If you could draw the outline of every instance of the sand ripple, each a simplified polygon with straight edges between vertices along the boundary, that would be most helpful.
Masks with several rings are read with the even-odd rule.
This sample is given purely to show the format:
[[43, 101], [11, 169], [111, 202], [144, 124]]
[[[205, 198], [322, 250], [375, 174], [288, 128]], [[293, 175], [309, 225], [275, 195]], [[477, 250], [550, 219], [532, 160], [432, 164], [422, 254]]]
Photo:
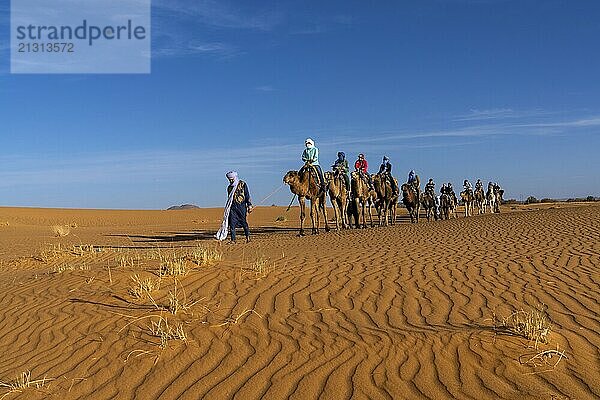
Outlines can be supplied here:
[[[134, 319], [161, 313], [149, 303], [135, 302], [126, 294], [132, 273], [152, 275], [150, 269], [113, 265], [110, 278], [107, 269], [116, 258], [108, 253], [89, 256], [85, 268], [56, 272], [66, 259], [47, 260], [19, 259], [18, 268], [3, 269], [0, 293], [0, 380], [6, 381], [27, 368], [36, 377], [55, 377], [44, 389], [26, 391], [20, 398], [171, 399], [226, 398], [251, 399], [367, 398], [378, 399], [423, 398], [493, 399], [600, 398], [600, 206], [590, 206], [488, 215], [422, 224], [403, 223], [392, 227], [348, 231], [297, 238], [291, 233], [268, 234], [245, 246], [225, 248], [225, 261], [213, 266], [199, 268], [180, 280], [188, 298], [199, 300], [192, 313], [180, 317], [188, 336], [187, 344], [173, 339], [164, 350], [147, 331], [150, 319]], [[544, 304], [553, 327], [550, 347], [559, 346], [569, 356], [549, 372], [519, 362], [519, 358], [536, 352], [525, 339], [493, 333], [492, 316]], [[239, 270], [260, 256], [268, 259], [274, 269], [256, 280]], [[155, 300], [164, 299], [170, 282], [166, 280]]]

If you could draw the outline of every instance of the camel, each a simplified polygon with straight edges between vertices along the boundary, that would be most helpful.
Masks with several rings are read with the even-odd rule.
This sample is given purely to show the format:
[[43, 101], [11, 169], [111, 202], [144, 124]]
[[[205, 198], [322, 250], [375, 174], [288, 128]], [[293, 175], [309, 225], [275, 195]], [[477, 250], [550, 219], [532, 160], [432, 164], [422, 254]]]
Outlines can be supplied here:
[[500, 204], [502, 204], [504, 191], [505, 190], [501, 189], [499, 185], [495, 184], [493, 188], [493, 190], [495, 201], [495, 206], [493, 211], [496, 213], [500, 213]]
[[318, 183], [316, 180], [316, 171], [312, 175], [309, 169], [315, 167], [305, 166], [299, 171], [288, 171], [283, 178], [283, 182], [289, 185], [292, 193], [298, 196], [298, 200], [300, 208], [300, 227], [299, 236], [304, 236], [305, 203], [305, 199], [309, 199], [311, 207], [310, 214], [312, 225], [312, 233], [317, 235], [319, 227], [319, 217], [322, 212], [325, 223], [325, 230], [327, 233], [330, 229], [328, 224], [326, 206], [326, 192], [321, 191]]
[[357, 229], [360, 225], [360, 220], [362, 220], [362, 227], [366, 228], [365, 206], [367, 206], [369, 215], [369, 219], [371, 226], [373, 226], [372, 211], [372, 205], [376, 195], [375, 191], [369, 190], [368, 184], [362, 179], [358, 171], [353, 171], [351, 174], [351, 186], [352, 198], [354, 203], [352, 206], [354, 211], [356, 226]]
[[346, 215], [350, 229], [354, 226], [358, 228], [360, 223], [359, 213], [355, 201], [349, 198], [349, 200], [347, 204]]
[[[378, 213], [380, 226], [384, 225], [387, 226], [389, 221], [388, 216], [391, 220], [391, 224], [394, 224], [396, 215], [396, 206], [398, 199], [398, 193], [392, 190], [392, 186], [388, 179], [383, 175], [377, 174], [373, 176], [373, 183], [376, 194], [376, 206]], [[392, 177], [393, 178], [397, 188], [398, 184], [396, 179]]]
[[449, 219], [450, 215], [450, 210], [452, 207], [452, 202], [451, 196], [445, 193], [442, 193], [440, 197], [440, 219]]
[[[390, 222], [391, 224], [395, 224], [396, 220], [398, 203], [399, 201], [399, 192], [397, 191], [395, 192], [394, 192], [392, 197], [390, 200], [389, 212]], [[398, 180], [395, 178], [393, 178], [396, 186], [397, 189], [398, 187]]]
[[474, 195], [474, 202], [478, 209], [478, 214], [484, 214], [485, 212], [485, 194], [482, 187], [480, 187], [475, 190]]
[[324, 172], [324, 178], [327, 183], [329, 196], [331, 202], [334, 210], [336, 229], [339, 230], [341, 225], [343, 229], [348, 228], [348, 219], [346, 213], [346, 208], [348, 197], [348, 193], [345, 186], [344, 178], [341, 174], [330, 171]]
[[438, 218], [438, 213], [437, 209], [436, 204], [435, 194], [427, 192], [421, 193], [421, 204], [426, 212], [426, 217], [429, 222], [433, 216], [436, 221]]
[[420, 202], [419, 196], [420, 198], [418, 186], [411, 185], [407, 183], [404, 183], [401, 188], [403, 194], [403, 198], [402, 200], [408, 211], [412, 222], [418, 223], [419, 217]]
[[474, 196], [472, 190], [465, 190], [460, 193], [461, 198], [465, 206], [465, 217], [469, 217], [473, 214], [473, 210]]
[[450, 201], [449, 214], [449, 215], [453, 216], [453, 218], [457, 219], [457, 215], [458, 201], [454, 192], [453, 190], [449, 196]]
[[489, 206], [490, 213], [493, 213], [496, 208], [496, 197], [494, 193], [494, 186], [492, 182], [489, 182], [488, 185], [486, 196], [486, 201], [488, 208]]

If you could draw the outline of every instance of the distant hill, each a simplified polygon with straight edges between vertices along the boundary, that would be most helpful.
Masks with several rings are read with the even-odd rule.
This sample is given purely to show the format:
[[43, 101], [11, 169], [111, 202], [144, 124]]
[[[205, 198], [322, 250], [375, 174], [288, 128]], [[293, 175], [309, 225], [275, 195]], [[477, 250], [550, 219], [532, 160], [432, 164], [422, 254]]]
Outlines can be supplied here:
[[184, 210], [197, 209], [201, 208], [196, 205], [190, 204], [185, 204], [177, 206], [172, 206], [167, 209], [168, 210]]

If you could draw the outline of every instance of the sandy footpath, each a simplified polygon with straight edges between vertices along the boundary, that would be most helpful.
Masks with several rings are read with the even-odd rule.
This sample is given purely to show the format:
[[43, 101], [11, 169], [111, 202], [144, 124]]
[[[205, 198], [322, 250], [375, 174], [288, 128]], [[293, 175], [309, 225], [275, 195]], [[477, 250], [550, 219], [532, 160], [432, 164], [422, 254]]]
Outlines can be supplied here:
[[[260, 207], [249, 217], [254, 237], [250, 244], [221, 245], [210, 238], [220, 224], [222, 209], [171, 211], [131, 211], [0, 208], [0, 383], [0, 399], [315, 399], [447, 399], [600, 399], [600, 205], [560, 205], [504, 208], [502, 213], [410, 225], [403, 209], [399, 223], [391, 226], [296, 237], [298, 208]], [[548, 318], [547, 342], [537, 344], [500, 326], [513, 312], [535, 309]], [[14, 380], [30, 371], [28, 388], [17, 388]]]

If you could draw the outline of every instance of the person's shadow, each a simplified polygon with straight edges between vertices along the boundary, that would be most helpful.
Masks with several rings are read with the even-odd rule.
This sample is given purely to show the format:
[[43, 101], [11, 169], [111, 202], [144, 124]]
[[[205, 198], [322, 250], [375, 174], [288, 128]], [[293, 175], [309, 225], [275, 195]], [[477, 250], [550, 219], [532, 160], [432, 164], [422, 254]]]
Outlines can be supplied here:
[[[212, 230], [199, 230], [201, 231], [177, 232], [162, 232], [155, 234], [111, 234], [106, 236], [115, 237], [127, 237], [134, 243], [159, 243], [176, 242], [199, 241], [217, 240], [215, 238], [216, 231]], [[278, 227], [273, 226], [271, 227], [261, 227], [250, 229], [251, 236], [263, 236], [275, 234], [279, 234], [292, 232], [296, 232], [298, 228]]]

